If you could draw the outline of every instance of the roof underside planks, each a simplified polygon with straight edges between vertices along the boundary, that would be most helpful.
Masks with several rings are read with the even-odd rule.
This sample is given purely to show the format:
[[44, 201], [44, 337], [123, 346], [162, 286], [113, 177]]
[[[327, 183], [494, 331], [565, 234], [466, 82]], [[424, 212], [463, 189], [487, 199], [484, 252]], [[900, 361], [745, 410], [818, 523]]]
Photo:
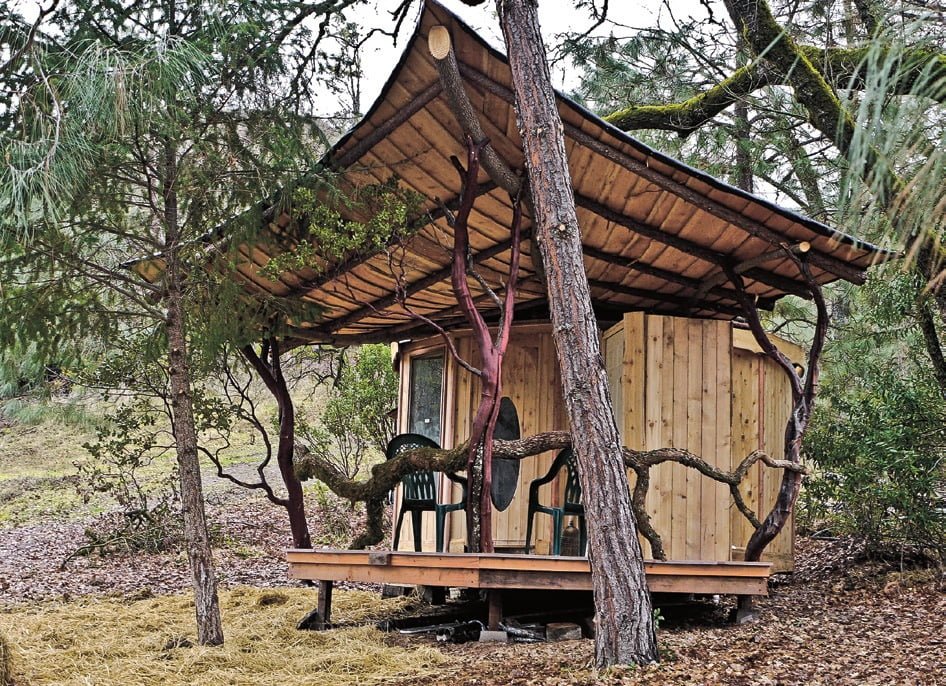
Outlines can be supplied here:
[[[893, 255], [750, 195], [653, 151], [560, 95], [559, 103], [582, 237], [585, 266], [596, 310], [604, 320], [633, 310], [708, 318], [731, 318], [740, 314], [733, 287], [723, 275], [723, 265], [741, 266], [747, 289], [765, 307], [787, 294], [806, 295], [803, 278], [784, 248], [807, 241], [811, 247], [806, 256], [815, 280], [823, 284], [839, 279], [861, 282], [866, 268]], [[380, 183], [396, 174], [401, 185], [423, 195], [425, 216], [415, 223], [416, 231], [381, 251], [284, 273], [275, 283], [258, 272], [279, 249], [271, 245], [242, 246], [239, 276], [248, 292], [315, 302], [323, 309], [318, 322], [294, 322], [294, 336], [314, 341], [341, 342], [402, 339], [430, 330], [403, 306], [446, 327], [464, 324], [450, 285], [452, 237], [442, 207], [454, 207], [462, 187], [451, 156], [465, 159], [464, 136], [445, 99], [425, 38], [432, 26], [447, 26], [468, 94], [492, 146], [513, 170], [525, 169], [506, 59], [443, 7], [428, 1], [405, 52], [371, 111], [326, 155], [346, 185]], [[472, 259], [481, 275], [499, 293], [510, 264], [511, 199], [480, 172], [481, 189], [469, 222]], [[517, 317], [547, 316], [545, 287], [532, 259], [531, 224], [524, 218]], [[268, 225], [273, 235], [292, 235], [295, 219], [283, 212]], [[494, 306], [478, 284], [471, 283], [478, 305], [487, 311]], [[154, 261], [137, 267], [146, 277], [161, 267]]]

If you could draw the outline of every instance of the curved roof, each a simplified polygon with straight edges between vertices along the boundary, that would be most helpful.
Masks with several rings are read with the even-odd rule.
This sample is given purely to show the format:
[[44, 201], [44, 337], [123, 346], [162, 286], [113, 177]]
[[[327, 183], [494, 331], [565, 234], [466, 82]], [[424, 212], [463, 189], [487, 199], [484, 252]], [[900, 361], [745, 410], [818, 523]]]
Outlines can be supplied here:
[[[584, 261], [597, 314], [605, 322], [633, 310], [694, 317], [731, 318], [740, 314], [733, 290], [723, 274], [723, 264], [741, 271], [748, 289], [764, 308], [786, 294], [807, 295], [803, 279], [784, 248], [804, 242], [811, 243], [806, 258], [817, 281], [823, 284], [839, 279], [862, 283], [865, 268], [893, 254], [738, 189], [656, 151], [614, 127], [561, 94], [558, 98], [583, 242]], [[238, 268], [247, 289], [318, 304], [323, 311], [319, 321], [295, 323], [299, 337], [330, 342], [404, 339], [430, 330], [401, 307], [406, 301], [412, 310], [448, 327], [463, 324], [450, 284], [450, 231], [442, 211], [455, 203], [461, 189], [451, 156], [465, 159], [464, 136], [444, 97], [426, 38], [435, 25], [447, 26], [469, 97], [494, 150], [515, 170], [525, 169], [506, 58], [443, 7], [428, 0], [400, 61], [368, 114], [328, 152], [327, 160], [351, 185], [378, 183], [396, 175], [402, 184], [423, 196], [425, 214], [408, 237], [380, 252], [350, 255], [341, 261], [322, 260], [319, 268], [289, 271], [274, 282], [258, 273], [277, 248], [261, 244], [240, 248], [245, 260]], [[499, 291], [509, 267], [511, 201], [480, 172], [481, 190], [469, 223], [472, 258], [483, 277]], [[531, 258], [533, 247], [528, 239], [523, 242], [516, 319], [548, 317], [544, 284]], [[291, 235], [294, 218], [283, 212], [269, 226], [275, 234]], [[473, 283], [474, 294], [485, 310], [493, 306], [481, 288]], [[530, 230], [528, 217], [522, 227], [527, 238]]]

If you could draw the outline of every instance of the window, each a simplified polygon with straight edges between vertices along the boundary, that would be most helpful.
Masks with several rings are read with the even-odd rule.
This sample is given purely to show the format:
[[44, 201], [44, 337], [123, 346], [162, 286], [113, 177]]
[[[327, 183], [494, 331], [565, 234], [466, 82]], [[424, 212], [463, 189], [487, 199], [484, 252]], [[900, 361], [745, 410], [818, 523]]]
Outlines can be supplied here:
[[440, 352], [435, 354], [412, 359], [410, 363], [410, 376], [408, 426], [409, 432], [420, 434], [442, 444], [441, 410], [444, 370], [444, 353]]

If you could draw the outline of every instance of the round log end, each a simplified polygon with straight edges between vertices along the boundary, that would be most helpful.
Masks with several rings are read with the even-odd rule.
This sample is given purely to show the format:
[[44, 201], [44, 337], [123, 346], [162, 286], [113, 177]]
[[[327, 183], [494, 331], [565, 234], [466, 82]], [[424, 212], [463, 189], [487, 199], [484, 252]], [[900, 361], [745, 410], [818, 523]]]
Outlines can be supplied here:
[[810, 251], [811, 247], [810, 242], [806, 241], [801, 241], [797, 246], [798, 252], [802, 253], [806, 253]]
[[451, 49], [451, 38], [448, 30], [445, 26], [439, 25], [431, 28], [428, 35], [428, 45], [431, 55], [438, 60], [443, 60], [448, 56]]

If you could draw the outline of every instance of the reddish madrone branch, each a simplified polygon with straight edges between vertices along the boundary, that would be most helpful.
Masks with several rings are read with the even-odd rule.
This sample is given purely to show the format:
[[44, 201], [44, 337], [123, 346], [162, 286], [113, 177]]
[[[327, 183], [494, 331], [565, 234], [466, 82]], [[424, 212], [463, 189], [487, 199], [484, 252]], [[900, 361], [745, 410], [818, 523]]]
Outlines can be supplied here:
[[[444, 207], [443, 214], [453, 232], [451, 283], [460, 311], [471, 328], [480, 359], [479, 367], [474, 366], [460, 356], [449, 334], [440, 324], [414, 310], [407, 302], [406, 290], [399, 288], [399, 304], [411, 317], [428, 325], [443, 338], [447, 350], [459, 365], [480, 379], [480, 401], [472, 422], [465, 469], [470, 478], [470, 491], [466, 517], [471, 551], [493, 552], [491, 492], [493, 449], [493, 437], [502, 397], [502, 363], [507, 348], [513, 319], [521, 253], [522, 228], [521, 183], [515, 195], [510, 196], [513, 209], [510, 248], [510, 263], [503, 295], [499, 296], [476, 270], [471, 257], [468, 221], [479, 192], [478, 177], [481, 157], [488, 144], [488, 140], [475, 141], [468, 135], [466, 170], [455, 157], [453, 161], [460, 175], [462, 190], [456, 215]], [[469, 283], [468, 278], [473, 278], [499, 310], [499, 320], [494, 335], [479, 310]]]
[[[801, 443], [809, 423], [817, 390], [820, 362], [828, 327], [829, 315], [821, 287], [814, 278], [805, 259], [809, 244], [804, 243], [796, 247], [785, 247], [785, 252], [797, 266], [815, 303], [817, 316], [812, 344], [808, 356], [806, 373], [802, 374], [782, 352], [771, 342], [762, 325], [753, 299], [746, 291], [742, 277], [730, 268], [726, 274], [736, 289], [739, 302], [754, 337], [766, 355], [777, 363], [788, 378], [792, 392], [792, 410], [785, 432], [785, 461], [799, 466], [801, 461]], [[767, 546], [779, 533], [792, 515], [802, 482], [803, 471], [785, 469], [776, 502], [764, 521], [758, 524], [746, 547], [745, 560], [758, 561]]]
[[[828, 326], [828, 312], [820, 285], [815, 281], [804, 258], [808, 245], [796, 246], [784, 246], [784, 251], [797, 266], [812, 296], [817, 312], [814, 338], [807, 360], [807, 374], [803, 377], [788, 358], [772, 343], [762, 326], [754, 300], [747, 292], [742, 278], [736, 269], [726, 268], [726, 275], [735, 287], [748, 324], [763, 352], [779, 366], [788, 377], [792, 391], [792, 412], [785, 431], [784, 459], [776, 459], [761, 451], [751, 452], [732, 472], [719, 469], [689, 451], [673, 447], [641, 452], [624, 447], [625, 464], [636, 474], [632, 503], [641, 534], [649, 541], [654, 559], [666, 559], [661, 537], [654, 528], [645, 506], [652, 466], [671, 461], [696, 470], [708, 478], [727, 485], [735, 506], [755, 529], [746, 547], [746, 560], [757, 561], [791, 516], [806, 469], [801, 463], [801, 441], [809, 422], [816, 393], [820, 359]], [[380, 543], [384, 535], [382, 520], [384, 499], [407, 473], [428, 470], [452, 473], [469, 469], [479, 446], [489, 445], [490, 458], [521, 459], [551, 450], [558, 450], [571, 446], [571, 436], [566, 432], [549, 432], [514, 441], [493, 440], [482, 427], [472, 440], [451, 450], [419, 449], [407, 452], [373, 468], [371, 479], [363, 482], [350, 480], [330, 463], [300, 447], [296, 450], [296, 469], [301, 479], [316, 478], [324, 482], [339, 496], [367, 503], [368, 519], [366, 531], [353, 542], [353, 548]], [[756, 461], [784, 472], [776, 503], [764, 520], [760, 520], [742, 497], [739, 486]], [[498, 384], [492, 395], [486, 395], [476, 416], [485, 422], [496, 421], [490, 402], [500, 397]], [[475, 146], [471, 145], [470, 171], [476, 169]], [[466, 214], [458, 216], [461, 232], [465, 233]], [[488, 482], [480, 495], [489, 499]], [[490, 346], [503, 342], [498, 335], [496, 341], [488, 339]], [[463, 246], [467, 239], [464, 234], [458, 241]], [[507, 306], [513, 291], [507, 290]], [[439, 328], [448, 343], [449, 336]]]
[[[473, 486], [467, 516], [470, 545], [484, 551], [492, 551], [490, 492], [491, 458], [521, 458], [571, 445], [568, 433], [552, 432], [517, 441], [494, 441], [493, 435], [501, 394], [501, 365], [511, 325], [518, 272], [521, 214], [522, 181], [490, 146], [465, 91], [446, 30], [430, 32], [430, 48], [449, 105], [467, 137], [468, 163], [465, 173], [459, 164], [463, 189], [456, 216], [443, 212], [454, 231], [453, 261], [451, 279], [460, 309], [471, 326], [482, 357], [481, 370], [462, 360], [445, 329], [407, 306], [406, 292], [398, 299], [404, 310], [440, 333], [450, 353], [463, 368], [482, 378], [481, 402], [474, 419], [470, 441], [452, 450], [418, 449], [376, 466], [368, 482], [352, 482], [329, 463], [312, 454], [297, 450], [297, 469], [302, 478], [317, 477], [342, 497], [367, 502], [368, 527], [352, 546], [361, 547], [378, 542], [384, 537], [381, 521], [386, 494], [409, 472], [429, 469], [448, 472], [467, 470]], [[817, 308], [817, 320], [805, 378], [769, 339], [761, 324], [754, 298], [747, 293], [739, 265], [726, 265], [719, 281], [730, 280], [736, 289], [740, 307], [759, 346], [788, 376], [792, 392], [792, 413], [785, 432], [785, 459], [777, 460], [758, 450], [750, 454], [731, 472], [720, 470], [688, 451], [669, 447], [643, 453], [624, 448], [625, 463], [637, 474], [632, 503], [642, 535], [649, 540], [654, 558], [665, 559], [662, 542], [644, 507], [651, 466], [669, 461], [693, 468], [709, 478], [728, 485], [735, 505], [755, 529], [746, 548], [746, 560], [758, 560], [792, 515], [805, 469], [800, 463], [801, 441], [809, 423], [817, 386], [819, 363], [829, 320], [823, 295], [804, 258], [810, 244], [780, 247], [796, 263]], [[474, 271], [469, 254], [468, 218], [478, 193], [477, 177], [481, 155], [484, 167], [495, 184], [510, 193], [514, 206], [512, 260], [505, 296], [502, 301]], [[775, 505], [762, 522], [746, 504], [738, 487], [751, 466], [759, 461], [784, 473]], [[492, 338], [469, 288], [467, 276], [475, 277], [502, 312], [496, 337]]]

